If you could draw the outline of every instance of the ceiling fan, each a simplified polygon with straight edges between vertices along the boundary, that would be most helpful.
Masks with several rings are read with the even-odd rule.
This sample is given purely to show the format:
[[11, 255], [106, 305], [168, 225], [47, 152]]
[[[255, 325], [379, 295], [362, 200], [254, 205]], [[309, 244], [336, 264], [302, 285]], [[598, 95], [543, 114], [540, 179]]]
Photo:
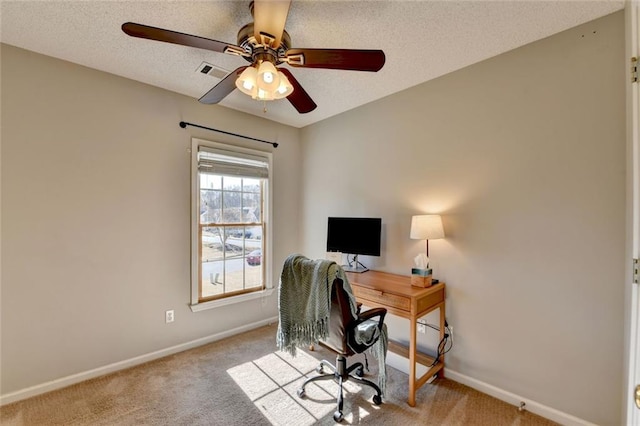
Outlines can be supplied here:
[[242, 66], [231, 72], [198, 100], [203, 104], [217, 104], [236, 88], [255, 99], [264, 101], [287, 98], [299, 113], [307, 113], [314, 110], [317, 106], [287, 68], [277, 66], [285, 63], [293, 67], [334, 69], [343, 70], [376, 72], [382, 68], [385, 62], [385, 56], [383, 50], [291, 48], [291, 38], [284, 28], [289, 10], [291, 0], [255, 0], [250, 3], [250, 9], [255, 21], [246, 25], [238, 31], [237, 45], [197, 36], [131, 22], [122, 25], [122, 30], [130, 36], [199, 48], [242, 57], [252, 65]]

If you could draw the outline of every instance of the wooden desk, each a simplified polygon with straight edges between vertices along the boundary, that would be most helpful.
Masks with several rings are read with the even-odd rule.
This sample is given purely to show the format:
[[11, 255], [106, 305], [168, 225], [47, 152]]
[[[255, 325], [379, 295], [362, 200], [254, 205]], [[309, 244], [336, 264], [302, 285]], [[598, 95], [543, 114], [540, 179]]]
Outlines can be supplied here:
[[389, 340], [389, 350], [409, 359], [409, 393], [408, 404], [413, 407], [415, 403], [415, 393], [425, 382], [435, 374], [442, 375], [444, 371], [444, 356], [440, 357], [439, 361], [420, 377], [416, 377], [416, 362], [429, 367], [435, 359], [418, 352], [417, 347], [417, 320], [435, 309], [439, 309], [439, 328], [440, 340], [444, 338], [445, 328], [445, 283], [439, 283], [427, 288], [412, 287], [410, 283], [410, 277], [375, 271], [368, 271], [363, 273], [346, 273], [357, 300], [367, 306], [387, 308], [388, 313], [409, 319], [410, 323], [409, 348]]

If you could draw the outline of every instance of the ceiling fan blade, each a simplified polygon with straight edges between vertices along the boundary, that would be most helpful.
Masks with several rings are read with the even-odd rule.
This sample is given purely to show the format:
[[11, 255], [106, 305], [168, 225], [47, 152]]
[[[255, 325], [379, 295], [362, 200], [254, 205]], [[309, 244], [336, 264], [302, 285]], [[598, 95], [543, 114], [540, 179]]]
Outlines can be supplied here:
[[385, 62], [385, 53], [381, 50], [365, 50], [343, 49], [304, 49], [296, 48], [294, 49], [289, 49], [286, 54], [286, 60], [290, 66], [296, 67], [317, 68], [376, 72], [382, 68]]
[[316, 104], [291, 73], [288, 69], [284, 68], [278, 68], [287, 78], [294, 88], [293, 91], [287, 98], [297, 111], [302, 114], [310, 112], [314, 110], [317, 106]]
[[242, 66], [231, 72], [203, 96], [198, 101], [205, 104], [217, 104], [228, 95], [236, 88], [235, 82], [238, 77], [248, 66]]
[[129, 22], [128, 22], [122, 25], [122, 30], [130, 36], [135, 37], [171, 43], [181, 45], [199, 48], [222, 53], [230, 53], [243, 56], [247, 55], [241, 47], [223, 42], [198, 36], [191, 35], [165, 29]]
[[254, 27], [254, 34], [259, 43], [264, 44], [269, 44], [269, 40], [273, 40], [270, 47], [276, 49], [280, 46], [282, 34], [284, 29], [290, 6], [291, 0], [255, 0], [253, 5]]

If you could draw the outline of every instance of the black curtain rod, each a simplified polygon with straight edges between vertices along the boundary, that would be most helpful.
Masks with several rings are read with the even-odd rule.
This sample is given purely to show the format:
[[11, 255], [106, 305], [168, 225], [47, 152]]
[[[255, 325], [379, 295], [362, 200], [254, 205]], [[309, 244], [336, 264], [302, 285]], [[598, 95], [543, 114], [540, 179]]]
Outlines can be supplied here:
[[203, 126], [187, 122], [181, 121], [179, 124], [181, 128], [186, 128], [186, 126], [191, 126], [199, 128], [217, 132], [229, 135], [243, 138], [264, 143], [271, 144], [275, 148], [279, 147], [277, 142], [271, 142], [259, 139], [238, 134], [217, 129]]

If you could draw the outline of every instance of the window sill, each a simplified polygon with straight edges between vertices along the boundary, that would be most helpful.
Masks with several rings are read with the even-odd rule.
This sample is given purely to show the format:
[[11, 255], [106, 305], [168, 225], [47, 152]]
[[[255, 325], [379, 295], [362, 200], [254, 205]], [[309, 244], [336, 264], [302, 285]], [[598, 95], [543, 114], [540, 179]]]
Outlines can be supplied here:
[[219, 307], [247, 301], [257, 299], [263, 298], [269, 296], [274, 292], [274, 288], [268, 288], [264, 290], [226, 298], [205, 302], [193, 304], [190, 305], [192, 312], [198, 312]]

